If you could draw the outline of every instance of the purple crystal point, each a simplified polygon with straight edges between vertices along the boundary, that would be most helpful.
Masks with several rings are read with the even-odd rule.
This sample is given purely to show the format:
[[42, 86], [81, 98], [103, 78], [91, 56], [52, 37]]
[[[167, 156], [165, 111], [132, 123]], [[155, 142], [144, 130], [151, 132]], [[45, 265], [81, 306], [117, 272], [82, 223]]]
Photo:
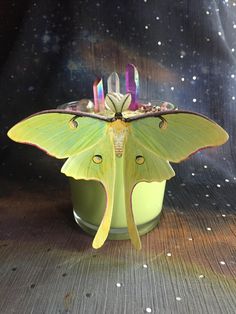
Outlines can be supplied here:
[[130, 110], [136, 110], [138, 107], [138, 101], [139, 83], [139, 75], [136, 67], [132, 64], [128, 64], [126, 67], [126, 92], [131, 94], [132, 101], [129, 107]]

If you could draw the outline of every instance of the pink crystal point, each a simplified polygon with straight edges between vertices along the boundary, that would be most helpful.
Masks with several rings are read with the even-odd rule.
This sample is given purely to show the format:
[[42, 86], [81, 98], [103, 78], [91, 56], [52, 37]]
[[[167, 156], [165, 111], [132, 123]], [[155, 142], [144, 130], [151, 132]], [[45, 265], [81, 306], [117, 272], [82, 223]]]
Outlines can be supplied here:
[[126, 92], [131, 94], [132, 101], [129, 107], [130, 110], [136, 110], [138, 107], [138, 101], [139, 83], [139, 75], [136, 67], [132, 64], [127, 64], [126, 69], [126, 74], [125, 78], [126, 82]]
[[103, 82], [101, 78], [97, 78], [94, 82], [93, 85], [94, 103], [94, 111], [97, 112], [101, 112], [105, 110], [104, 92], [103, 86]]

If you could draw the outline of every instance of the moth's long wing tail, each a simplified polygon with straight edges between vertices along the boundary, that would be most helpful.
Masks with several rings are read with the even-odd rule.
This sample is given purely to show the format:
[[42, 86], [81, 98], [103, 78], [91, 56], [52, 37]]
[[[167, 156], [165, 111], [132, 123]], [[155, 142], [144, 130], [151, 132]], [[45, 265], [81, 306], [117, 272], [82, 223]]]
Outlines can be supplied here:
[[149, 151], [138, 142], [130, 133], [127, 139], [124, 152], [124, 167], [123, 165], [124, 173], [124, 185], [125, 199], [126, 209], [127, 223], [130, 236], [131, 240], [136, 249], [141, 249], [141, 244], [138, 231], [135, 222], [135, 216], [133, 212], [132, 205], [132, 193], [134, 188], [137, 183], [144, 181], [150, 182], [154, 181], [159, 182], [169, 179], [175, 175], [173, 170], [168, 161], [161, 158], [157, 155], [150, 151]]
[[[101, 247], [104, 243], [108, 235], [110, 228], [111, 223], [114, 199], [115, 177], [116, 172], [114, 150], [112, 141], [110, 137], [105, 136], [98, 144], [87, 150], [77, 155], [70, 157], [63, 166], [61, 172], [67, 175], [76, 179], [93, 180], [100, 181], [103, 185], [106, 191], [107, 200], [103, 218], [93, 241], [93, 247], [97, 249]], [[98, 200], [94, 200], [95, 204]]]
[[108, 234], [109, 234], [112, 216], [113, 211], [114, 195], [114, 187], [112, 184], [111, 187], [107, 186], [108, 187], [105, 187], [107, 195], [107, 200], [105, 212], [99, 227], [92, 244], [93, 248], [97, 249], [101, 247], [104, 243], [107, 238]]
[[142, 246], [139, 234], [135, 221], [135, 219], [132, 206], [132, 192], [133, 188], [130, 184], [129, 188], [126, 183], [125, 187], [125, 197], [126, 215], [127, 223], [129, 235], [132, 243], [134, 247], [138, 250], [140, 250]]

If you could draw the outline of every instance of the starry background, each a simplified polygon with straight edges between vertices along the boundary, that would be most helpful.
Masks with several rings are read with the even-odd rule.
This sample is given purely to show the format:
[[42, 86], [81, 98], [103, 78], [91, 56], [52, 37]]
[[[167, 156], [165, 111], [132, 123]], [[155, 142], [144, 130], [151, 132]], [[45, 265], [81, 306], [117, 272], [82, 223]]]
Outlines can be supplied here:
[[[236, 200], [236, 158], [235, 154], [236, 120], [236, 0], [154, 0], [90, 0], [84, 1], [0, 0], [0, 215], [0, 313], [55, 313], [59, 314], [80, 313], [212, 313], [216, 314], [235, 313], [236, 277], [235, 222]], [[92, 98], [92, 85], [97, 76], [103, 78], [105, 83], [109, 74], [114, 71], [119, 72], [123, 93], [125, 67], [127, 63], [136, 64], [140, 75], [140, 97], [144, 99], [160, 99], [174, 103], [180, 108], [199, 112], [213, 119], [226, 129], [231, 139], [221, 147], [201, 151], [180, 164], [173, 164], [176, 174], [167, 184], [163, 214], [159, 226], [142, 238], [143, 249], [136, 252], [129, 241], [107, 241], [101, 249], [95, 251], [91, 246], [92, 239], [74, 223], [67, 177], [59, 173], [63, 161], [52, 158], [34, 147], [15, 143], [8, 139], [6, 133], [15, 123], [31, 114], [44, 109], [52, 109], [64, 103], [84, 98]]]
[[[199, 152], [195, 156], [179, 165], [173, 165], [178, 176], [172, 180], [178, 180], [180, 185], [191, 184], [201, 185], [203, 189], [199, 199], [209, 198], [208, 189], [212, 186], [216, 194], [236, 182], [235, 159], [236, 90], [236, 69], [235, 65], [236, 47], [236, 1], [154, 1], [149, 0], [105, 1], [42, 1], [1, 1], [0, 61], [1, 65], [0, 81], [1, 109], [1, 147], [0, 153], [2, 182], [16, 182], [18, 187], [26, 186], [26, 182], [41, 188], [51, 184], [57, 189], [67, 189], [67, 179], [59, 173], [62, 162], [47, 156], [35, 148], [14, 143], [9, 140], [6, 135], [7, 130], [19, 120], [37, 111], [54, 108], [63, 103], [84, 98], [92, 98], [92, 83], [98, 76], [104, 78], [106, 88], [106, 79], [111, 72], [115, 71], [119, 73], [124, 93], [124, 71], [127, 63], [133, 63], [137, 66], [140, 76], [140, 97], [144, 99], [162, 99], [173, 103], [182, 109], [193, 110], [206, 115], [215, 120], [230, 133], [230, 141], [222, 147]], [[231, 203], [223, 198], [222, 205], [231, 207]], [[3, 184], [2, 194], [8, 188]], [[172, 191], [170, 182], [168, 191]]]

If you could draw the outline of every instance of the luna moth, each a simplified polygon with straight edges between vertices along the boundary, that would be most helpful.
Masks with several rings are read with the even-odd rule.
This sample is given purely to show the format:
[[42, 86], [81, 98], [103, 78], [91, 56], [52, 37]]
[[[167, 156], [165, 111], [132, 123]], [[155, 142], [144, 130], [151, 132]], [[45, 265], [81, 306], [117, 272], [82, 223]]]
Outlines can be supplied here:
[[107, 201], [104, 215], [93, 241], [93, 247], [97, 249], [103, 245], [109, 233], [112, 215], [116, 177], [116, 165], [118, 160], [122, 159], [124, 181], [125, 201], [128, 231], [133, 245], [137, 249], [141, 249], [141, 243], [132, 208], [132, 191], [137, 183], [143, 181], [151, 182], [155, 181], [159, 182], [170, 179], [175, 173], [169, 162], [179, 163], [193, 153], [203, 148], [220, 145], [226, 142], [228, 138], [226, 131], [213, 121], [202, 115], [192, 112], [176, 110], [162, 110], [153, 107], [149, 110], [140, 110], [132, 111], [128, 110], [131, 100], [131, 94], [122, 95], [118, 93], [107, 93], [105, 100], [107, 109], [103, 112], [93, 113], [62, 109], [42, 111], [31, 116], [20, 122], [9, 130], [8, 135], [12, 140], [22, 143], [35, 145], [45, 151], [50, 155], [60, 159], [68, 158], [60, 171], [66, 175], [75, 179], [96, 180], [102, 183], [106, 191]]

